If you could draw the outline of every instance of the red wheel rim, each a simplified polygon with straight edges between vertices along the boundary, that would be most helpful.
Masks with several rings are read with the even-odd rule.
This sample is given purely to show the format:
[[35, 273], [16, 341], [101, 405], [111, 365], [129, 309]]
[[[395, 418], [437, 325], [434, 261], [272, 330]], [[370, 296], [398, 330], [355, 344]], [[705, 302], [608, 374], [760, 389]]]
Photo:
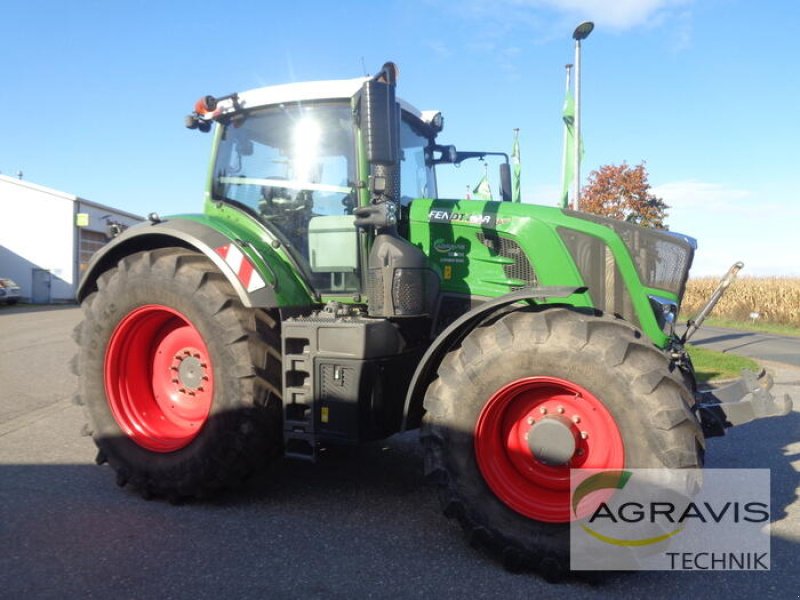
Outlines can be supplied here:
[[[570, 468], [603, 469], [621, 469], [624, 465], [624, 448], [621, 435], [614, 419], [606, 407], [593, 395], [582, 387], [563, 379], [551, 377], [530, 377], [511, 382], [494, 393], [482, 409], [476, 424], [474, 440], [477, 463], [486, 482], [495, 495], [510, 508], [529, 518], [546, 522], [561, 523], [570, 521]], [[564, 464], [545, 464], [531, 448], [537, 445], [528, 441], [541, 435], [541, 429], [534, 431], [536, 424], [546, 422], [545, 429], [557, 429], [562, 439], [574, 439], [574, 451]]]
[[118, 425], [139, 446], [157, 452], [171, 452], [187, 446], [198, 434], [208, 419], [213, 397], [213, 375], [209, 352], [200, 333], [184, 315], [174, 309], [158, 305], [146, 305], [132, 311], [120, 321], [111, 336], [106, 353], [104, 370], [106, 395], [109, 406]]

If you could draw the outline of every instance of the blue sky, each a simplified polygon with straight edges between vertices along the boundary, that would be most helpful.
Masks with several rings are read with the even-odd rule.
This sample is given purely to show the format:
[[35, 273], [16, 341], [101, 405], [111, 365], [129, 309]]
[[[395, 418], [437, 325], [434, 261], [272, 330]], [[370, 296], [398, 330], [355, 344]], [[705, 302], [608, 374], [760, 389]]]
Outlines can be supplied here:
[[[560, 185], [564, 64], [574, 61], [573, 28], [584, 19], [594, 20], [597, 28], [583, 44], [582, 123], [585, 148], [583, 175], [604, 164], [646, 161], [654, 191], [670, 205], [669, 227], [700, 239], [694, 275], [722, 274], [734, 260], [743, 260], [750, 275], [800, 275], [800, 199], [797, 188], [800, 128], [800, 39], [800, 3], [793, 0], [512, 0], [437, 2], [430, 0], [379, 1], [359, 0], [283, 2], [229, 0], [220, 4], [192, 2], [4, 0], [0, 22], [1, 92], [5, 114], [0, 123], [0, 172], [10, 176], [22, 169], [25, 179], [140, 214], [200, 211], [211, 137], [183, 128], [183, 119], [198, 97], [293, 81], [358, 77], [391, 59], [400, 66], [399, 95], [422, 109], [437, 108], [445, 114], [445, 130], [439, 141], [462, 148], [510, 152], [514, 127], [520, 128], [524, 201], [556, 205]], [[444, 192], [460, 195], [479, 180], [481, 169], [473, 164], [443, 179]]]

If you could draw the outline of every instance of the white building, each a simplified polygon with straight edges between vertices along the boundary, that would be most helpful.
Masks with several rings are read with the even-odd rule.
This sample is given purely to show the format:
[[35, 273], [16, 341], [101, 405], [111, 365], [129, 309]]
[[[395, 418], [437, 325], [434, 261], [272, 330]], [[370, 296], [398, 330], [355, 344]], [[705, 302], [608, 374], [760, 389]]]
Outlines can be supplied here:
[[144, 220], [139, 216], [83, 199], [79, 197], [11, 177], [0, 175], [0, 276], [12, 279], [21, 287], [23, 300], [42, 304], [73, 301], [77, 285], [93, 253], [109, 240], [109, 224], [115, 222], [127, 227]]

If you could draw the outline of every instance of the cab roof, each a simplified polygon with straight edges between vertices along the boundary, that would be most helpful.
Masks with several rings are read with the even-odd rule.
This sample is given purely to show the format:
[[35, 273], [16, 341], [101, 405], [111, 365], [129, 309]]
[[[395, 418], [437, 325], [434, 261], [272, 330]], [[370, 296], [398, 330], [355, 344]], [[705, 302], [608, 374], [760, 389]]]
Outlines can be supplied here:
[[[238, 104], [243, 109], [248, 109], [266, 106], [321, 100], [334, 100], [349, 99], [360, 90], [369, 77], [362, 77], [353, 79], [312, 81], [283, 84], [252, 89], [238, 94]], [[398, 98], [401, 108], [426, 122], [430, 121], [437, 111], [421, 111], [409, 103]], [[233, 108], [233, 103], [229, 98], [220, 102], [219, 107], [225, 113]]]

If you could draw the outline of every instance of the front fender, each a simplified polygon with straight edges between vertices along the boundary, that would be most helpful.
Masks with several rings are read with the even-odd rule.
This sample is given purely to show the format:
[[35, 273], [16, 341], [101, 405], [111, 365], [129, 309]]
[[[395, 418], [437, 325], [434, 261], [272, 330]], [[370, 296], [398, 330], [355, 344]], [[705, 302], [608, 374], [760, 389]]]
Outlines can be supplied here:
[[[98, 276], [113, 267], [124, 257], [137, 252], [167, 247], [181, 247], [194, 250], [205, 255], [229, 281], [245, 307], [277, 308], [283, 304], [279, 288], [279, 265], [272, 266], [248, 244], [224, 233], [205, 222], [186, 218], [176, 218], [162, 221], [142, 223], [128, 229], [108, 243], [93, 256], [75, 294], [79, 303], [96, 288]], [[296, 282], [280, 280], [281, 286], [300, 287]], [[305, 296], [311, 302], [306, 293], [294, 293], [293, 298]]]
[[438, 335], [421, 359], [410, 382], [405, 401], [402, 431], [419, 427], [424, 412], [423, 405], [424, 392], [431, 381], [445, 355], [483, 321], [499, 311], [511, 305], [521, 302], [536, 304], [536, 301], [548, 298], [566, 298], [574, 294], [582, 294], [586, 292], [586, 287], [539, 287], [525, 288], [496, 298], [480, 305], [463, 314]]

